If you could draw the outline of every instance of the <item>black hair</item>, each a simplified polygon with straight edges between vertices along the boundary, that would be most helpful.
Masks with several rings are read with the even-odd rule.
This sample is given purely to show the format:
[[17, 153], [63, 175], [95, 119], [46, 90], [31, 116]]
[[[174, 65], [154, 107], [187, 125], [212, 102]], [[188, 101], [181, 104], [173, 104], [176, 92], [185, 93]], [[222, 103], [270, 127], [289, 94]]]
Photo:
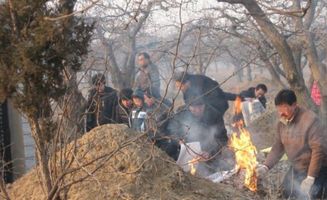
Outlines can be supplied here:
[[125, 88], [121, 90], [120, 90], [119, 94], [119, 98], [123, 100], [130, 100], [132, 99], [133, 91], [131, 88]]
[[181, 82], [182, 84], [186, 83], [189, 79], [189, 75], [190, 76], [187, 72], [177, 72], [173, 75], [173, 79], [178, 82]]
[[143, 55], [143, 57], [149, 60], [150, 60], [150, 55], [146, 52], [142, 52], [137, 55], [139, 56]]
[[92, 77], [92, 84], [94, 85], [98, 85], [100, 83], [105, 83], [106, 81], [104, 74], [100, 73], [96, 74]]
[[256, 86], [256, 90], [262, 89], [265, 93], [268, 91], [267, 86], [264, 84], [259, 84]]
[[284, 89], [282, 90], [276, 95], [275, 100], [275, 104], [276, 106], [284, 104], [292, 105], [297, 102], [297, 99], [295, 94], [294, 91], [293, 91], [289, 89]]

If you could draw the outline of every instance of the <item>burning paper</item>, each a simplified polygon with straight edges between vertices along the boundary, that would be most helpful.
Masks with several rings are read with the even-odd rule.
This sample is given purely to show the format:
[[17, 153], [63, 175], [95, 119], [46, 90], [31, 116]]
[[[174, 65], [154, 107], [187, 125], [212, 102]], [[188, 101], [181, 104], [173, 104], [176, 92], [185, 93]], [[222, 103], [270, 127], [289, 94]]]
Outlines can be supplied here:
[[185, 172], [189, 172], [194, 175], [196, 172], [198, 165], [198, 161], [202, 158], [198, 155], [201, 155], [202, 152], [200, 142], [193, 142], [191, 143], [181, 144], [181, 146], [180, 153], [178, 158], [177, 163]]
[[235, 168], [233, 170], [225, 171], [219, 171], [211, 175], [206, 177], [206, 179], [208, 179], [215, 183], [218, 183], [223, 181], [224, 180], [228, 179], [238, 172], [239, 169]]
[[252, 101], [245, 101], [241, 103], [241, 110], [244, 120], [245, 125], [248, 126], [255, 120], [259, 118], [265, 111], [265, 110], [260, 101], [256, 99]]

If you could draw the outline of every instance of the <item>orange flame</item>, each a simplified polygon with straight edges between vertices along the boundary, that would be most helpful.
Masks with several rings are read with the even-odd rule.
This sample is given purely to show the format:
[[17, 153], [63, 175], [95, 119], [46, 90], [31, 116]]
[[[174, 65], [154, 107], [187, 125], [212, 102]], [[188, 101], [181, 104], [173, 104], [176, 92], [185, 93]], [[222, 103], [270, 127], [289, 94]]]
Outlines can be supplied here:
[[[244, 127], [244, 123], [242, 119], [240, 119], [234, 123], [233, 126], [238, 129], [238, 132], [233, 132], [230, 139], [229, 143], [230, 147], [234, 150], [235, 154], [236, 166], [234, 166], [238, 169], [245, 169], [245, 177], [244, 184], [249, 190], [253, 191], [257, 191], [257, 178], [255, 173], [255, 169], [257, 164], [257, 160], [256, 157], [257, 151], [251, 140], [250, 132]], [[237, 97], [235, 104], [235, 116], [239, 116], [242, 110], [241, 105], [241, 99]]]
[[257, 179], [256, 177], [255, 170], [257, 163], [256, 155], [257, 153], [256, 148], [252, 143], [251, 139], [250, 134], [245, 128], [241, 128], [239, 129], [240, 133], [238, 137], [238, 134], [234, 132], [231, 137], [230, 141], [230, 145], [233, 149], [235, 153], [236, 164], [236, 168], [241, 169], [245, 169], [245, 176], [244, 185], [249, 189], [252, 191], [256, 191], [257, 189]]
[[188, 165], [190, 166], [190, 172], [193, 176], [194, 175], [196, 174], [196, 169], [195, 164], [197, 164], [199, 160], [199, 158], [193, 158], [192, 160], [188, 161]]

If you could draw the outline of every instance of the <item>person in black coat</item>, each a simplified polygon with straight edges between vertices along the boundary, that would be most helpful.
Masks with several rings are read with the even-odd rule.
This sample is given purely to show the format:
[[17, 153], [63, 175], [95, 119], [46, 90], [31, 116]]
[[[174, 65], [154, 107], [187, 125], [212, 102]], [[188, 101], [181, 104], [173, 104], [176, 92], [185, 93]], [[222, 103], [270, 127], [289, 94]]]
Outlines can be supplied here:
[[117, 104], [117, 94], [116, 90], [112, 88], [105, 85], [105, 79], [104, 75], [100, 73], [93, 76], [92, 79], [93, 88], [89, 92], [87, 104], [86, 109], [86, 131], [89, 131], [95, 127], [101, 125], [105, 124], [114, 123], [114, 111]]
[[178, 109], [175, 114], [169, 121], [167, 127], [167, 131], [171, 137], [176, 141], [182, 141], [186, 143], [200, 141], [201, 148], [204, 154], [209, 158], [217, 158], [217, 155], [219, 155], [223, 147], [227, 145], [228, 140], [227, 133], [225, 127], [223, 123], [217, 123], [217, 122], [207, 118], [205, 118], [206, 107], [207, 105], [202, 97], [194, 96], [188, 96], [186, 104]]
[[129, 125], [127, 126], [131, 127], [130, 115], [133, 105], [132, 97], [133, 91], [133, 90], [129, 88], [125, 88], [120, 91], [118, 95], [119, 98], [118, 103], [115, 110], [115, 117], [114, 119], [115, 123], [124, 124]]
[[212, 124], [219, 124], [226, 131], [224, 124], [224, 120], [223, 117], [225, 113], [229, 106], [227, 101], [225, 97], [225, 94], [217, 82], [206, 76], [202, 75], [189, 74], [184, 72], [178, 73], [174, 76], [176, 83], [176, 87], [181, 90], [183, 94], [184, 102], [186, 103], [195, 96], [199, 97], [203, 97], [203, 100], [206, 105], [204, 113], [204, 118]]
[[247, 99], [258, 99], [261, 103], [264, 108], [266, 108], [266, 104], [267, 100], [266, 101], [265, 94], [266, 94], [268, 90], [266, 85], [264, 84], [259, 84], [255, 87], [251, 87], [246, 90], [242, 91], [240, 94], [236, 94], [230, 93], [225, 92], [225, 96], [227, 100], [231, 101], [235, 101], [236, 97], [239, 96], [243, 102], [244, 101]]
[[220, 88], [218, 83], [210, 78], [204, 75], [193, 74], [189, 74], [184, 72], [178, 73], [174, 76], [176, 83], [176, 88], [181, 90], [183, 94], [184, 102], [186, 102], [189, 95], [186, 93], [191, 93], [199, 95], [204, 97], [203, 99], [207, 106], [212, 108], [219, 117], [223, 116], [229, 106], [224, 94], [223, 90]]

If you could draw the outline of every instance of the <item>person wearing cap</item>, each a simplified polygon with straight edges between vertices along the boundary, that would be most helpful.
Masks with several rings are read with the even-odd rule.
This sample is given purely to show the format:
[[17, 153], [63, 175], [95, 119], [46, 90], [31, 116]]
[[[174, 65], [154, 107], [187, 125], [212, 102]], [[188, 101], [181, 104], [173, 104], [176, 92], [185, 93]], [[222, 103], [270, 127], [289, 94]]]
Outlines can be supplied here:
[[138, 71], [135, 77], [134, 91], [136, 89], [141, 89], [144, 93], [146, 90], [150, 90], [153, 96], [158, 99], [161, 97], [160, 92], [160, 78], [159, 71], [157, 66], [153, 64], [148, 53], [144, 52], [141, 53], [137, 55], [137, 62], [139, 66]]
[[132, 97], [133, 91], [131, 88], [126, 88], [124, 89], [123, 89], [119, 92], [118, 97], [119, 97], [118, 104], [116, 107], [115, 112], [115, 117], [114, 119], [115, 123], [124, 124], [128, 125], [130, 128], [131, 126], [130, 116], [133, 105]]
[[132, 95], [133, 107], [131, 112], [131, 116], [132, 128], [137, 131], [144, 132], [146, 131], [145, 126], [146, 110], [144, 109], [146, 109], [144, 101], [144, 92], [140, 89], [135, 89]]
[[288, 89], [284, 89], [279, 92], [275, 98], [275, 103], [280, 119], [280, 120], [277, 126], [277, 132], [273, 146], [264, 163], [257, 166], [256, 171], [257, 176], [263, 178], [272, 167], [278, 163], [285, 152], [290, 162], [291, 166], [284, 178], [281, 189], [283, 198], [288, 199], [327, 199], [327, 163], [326, 140], [326, 129], [321, 122], [316, 114], [309, 110], [299, 106], [294, 91]]
[[117, 104], [118, 103], [117, 98], [117, 94], [116, 90], [110, 87], [105, 85], [106, 83], [104, 74], [100, 73], [92, 77], [92, 87], [89, 92], [87, 104], [86, 109], [86, 131], [89, 131], [95, 127], [101, 125], [105, 124], [114, 123], [114, 111]]

